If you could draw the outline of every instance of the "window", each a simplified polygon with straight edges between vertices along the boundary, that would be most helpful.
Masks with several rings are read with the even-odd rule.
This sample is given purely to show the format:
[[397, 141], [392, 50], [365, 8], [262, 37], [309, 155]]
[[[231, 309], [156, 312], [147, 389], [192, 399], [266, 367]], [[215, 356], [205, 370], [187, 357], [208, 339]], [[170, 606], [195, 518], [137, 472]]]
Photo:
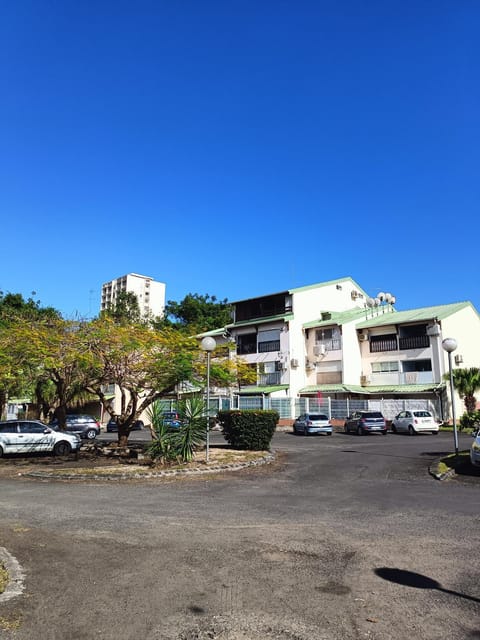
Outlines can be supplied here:
[[46, 427], [44, 425], [40, 424], [24, 422], [24, 423], [20, 422], [20, 432], [23, 433], [35, 433], [39, 434], [44, 432]]
[[276, 329], [272, 330], [262, 330], [258, 332], [258, 352], [261, 353], [279, 351], [280, 349], [280, 329]]
[[397, 334], [386, 334], [384, 335], [370, 335], [370, 352], [372, 353], [386, 351], [397, 350]]
[[432, 365], [431, 360], [426, 359], [424, 360], [415, 360], [409, 361], [407, 360], [402, 362], [402, 368], [404, 373], [413, 372], [432, 371]]
[[238, 335], [237, 340], [237, 354], [242, 355], [256, 353], [257, 345], [257, 333], [248, 334]]
[[387, 361], [381, 362], [372, 363], [372, 373], [396, 372], [400, 371], [399, 370], [399, 361]]

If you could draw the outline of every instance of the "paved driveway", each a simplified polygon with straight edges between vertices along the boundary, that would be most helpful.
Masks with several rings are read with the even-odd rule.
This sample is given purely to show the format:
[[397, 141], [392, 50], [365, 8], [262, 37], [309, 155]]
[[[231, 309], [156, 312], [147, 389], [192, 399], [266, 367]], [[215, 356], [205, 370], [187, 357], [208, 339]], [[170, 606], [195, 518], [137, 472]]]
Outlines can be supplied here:
[[[25, 594], [0, 605], [0, 615], [9, 620], [21, 617], [21, 627], [14, 635], [5, 632], [0, 638], [69, 640], [97, 638], [112, 639], [249, 640], [253, 638], [291, 640], [440, 638], [459, 639], [480, 638], [478, 561], [473, 562], [472, 550], [479, 545], [479, 486], [452, 482], [440, 483], [427, 476], [428, 461], [452, 448], [452, 435], [425, 436], [366, 436], [298, 437], [282, 432], [273, 438], [279, 460], [274, 466], [216, 477], [164, 482], [117, 484], [108, 483], [72, 484], [60, 482], [2, 481], [0, 496], [0, 544], [16, 557], [26, 572]], [[465, 449], [471, 440], [461, 437]], [[213, 433], [213, 444], [222, 438]]]

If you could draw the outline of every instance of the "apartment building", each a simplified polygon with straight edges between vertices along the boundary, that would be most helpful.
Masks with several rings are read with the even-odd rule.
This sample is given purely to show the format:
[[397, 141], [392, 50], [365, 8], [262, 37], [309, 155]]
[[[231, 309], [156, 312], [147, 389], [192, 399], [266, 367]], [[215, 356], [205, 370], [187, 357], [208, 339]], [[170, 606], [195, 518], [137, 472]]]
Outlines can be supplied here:
[[[480, 367], [480, 317], [470, 301], [397, 312], [391, 295], [375, 303], [356, 282], [349, 278], [338, 280], [284, 291], [269, 295], [233, 302], [233, 322], [226, 327], [210, 333], [220, 343], [226, 339], [235, 341], [237, 355], [245, 359], [257, 373], [257, 384], [240, 387], [235, 393], [237, 406], [256, 406], [242, 403], [241, 399], [258, 398], [263, 406], [282, 406], [283, 417], [294, 417], [300, 408], [311, 402], [330, 406], [332, 401], [339, 402], [343, 417], [347, 406], [362, 402], [370, 408], [381, 408], [390, 419], [403, 408], [405, 402], [415, 403], [433, 410], [439, 418], [447, 419], [451, 414], [451, 397], [444, 375], [448, 370], [448, 355], [442, 347], [442, 341], [447, 337], [454, 337], [459, 345], [452, 358], [455, 367]], [[463, 413], [463, 401], [455, 394], [454, 400], [457, 415]], [[288, 398], [290, 403], [285, 411], [285, 403]]]
[[166, 284], [157, 281], [150, 277], [133, 273], [131, 273], [102, 284], [101, 303], [101, 311], [106, 310], [110, 306], [114, 306], [119, 292], [130, 292], [136, 295], [142, 315], [151, 315], [155, 317], [163, 314], [165, 307], [165, 298]]

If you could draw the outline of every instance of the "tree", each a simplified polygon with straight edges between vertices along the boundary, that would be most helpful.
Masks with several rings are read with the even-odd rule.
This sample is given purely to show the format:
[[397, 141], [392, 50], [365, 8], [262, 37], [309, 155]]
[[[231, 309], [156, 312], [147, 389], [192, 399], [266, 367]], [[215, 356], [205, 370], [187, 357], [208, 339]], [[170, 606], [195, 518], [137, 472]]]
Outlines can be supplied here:
[[105, 317], [110, 317], [116, 324], [122, 324], [141, 323], [142, 319], [142, 316], [136, 294], [130, 291], [120, 291], [117, 295], [115, 303], [109, 306], [102, 314]]
[[32, 322], [50, 319], [57, 319], [61, 317], [60, 313], [52, 307], [42, 307], [39, 301], [29, 297], [26, 301], [20, 293], [6, 293], [0, 292], [0, 414], [4, 415], [7, 398], [13, 394], [26, 394], [32, 390], [27, 383], [30, 379], [26, 372], [31, 371], [31, 364], [28, 360], [27, 354], [17, 350], [12, 351], [9, 347], [11, 335], [11, 330], [19, 322], [24, 323], [28, 321]]
[[105, 385], [114, 384], [119, 388], [121, 397], [120, 412], [116, 414], [119, 446], [125, 447], [134, 422], [153, 402], [174, 389], [175, 385], [182, 381], [195, 379], [199, 352], [196, 340], [168, 327], [155, 331], [142, 324], [115, 324], [111, 318], [104, 317], [89, 323], [87, 341], [84, 348], [91, 356], [90, 369], [85, 389], [98, 397], [105, 410], [112, 415], [115, 413], [111, 400], [105, 394]]
[[2, 344], [11, 356], [11, 362], [16, 364], [21, 372], [24, 383], [35, 389], [38, 402], [42, 403], [49, 397], [48, 405], [54, 408], [61, 429], [65, 429], [67, 408], [74, 398], [83, 392], [91, 364], [91, 355], [86, 347], [85, 336], [85, 327], [89, 324], [81, 321], [70, 321], [57, 317], [38, 318], [18, 317], [3, 329]]
[[[475, 394], [480, 388], [480, 369], [475, 367], [459, 369], [453, 369], [452, 373], [454, 386], [460, 397], [464, 400], [465, 408], [468, 413], [473, 413], [476, 409], [477, 400], [476, 399]], [[449, 374], [445, 374], [445, 378], [449, 380]]]
[[164, 316], [163, 320], [157, 321], [157, 325], [164, 326], [172, 326], [178, 328], [188, 328], [194, 332], [198, 333], [223, 327], [231, 322], [231, 306], [227, 299], [219, 300], [214, 296], [188, 293], [181, 302], [177, 302], [170, 300], [166, 303]]

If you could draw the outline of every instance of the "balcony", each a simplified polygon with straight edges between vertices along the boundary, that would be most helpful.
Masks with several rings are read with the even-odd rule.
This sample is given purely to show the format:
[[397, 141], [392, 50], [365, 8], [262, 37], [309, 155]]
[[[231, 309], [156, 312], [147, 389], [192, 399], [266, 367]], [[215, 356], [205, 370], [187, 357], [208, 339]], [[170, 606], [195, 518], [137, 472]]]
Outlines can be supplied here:
[[389, 373], [385, 372], [379, 373], [373, 373], [369, 376], [369, 385], [375, 386], [390, 385], [404, 385], [427, 384], [433, 384], [435, 381], [432, 371], [412, 371], [410, 372], [393, 372]]
[[276, 372], [262, 374], [259, 374], [258, 381], [258, 386], [264, 386], [277, 385], [281, 383], [281, 372], [280, 371]]
[[258, 344], [258, 353], [262, 353], [280, 351], [280, 340], [272, 340], [270, 341], [259, 342]]
[[430, 341], [428, 335], [417, 335], [419, 336], [399, 337], [399, 346], [400, 350], [427, 348], [430, 346]]
[[398, 350], [398, 345], [396, 333], [383, 336], [370, 336], [370, 352], [373, 353], [390, 351], [394, 351]]
[[342, 342], [341, 338], [333, 338], [331, 339], [324, 339], [320, 341], [315, 341], [315, 347], [319, 348], [320, 352], [322, 352], [322, 346], [323, 348], [323, 353], [330, 351], [342, 350]]

